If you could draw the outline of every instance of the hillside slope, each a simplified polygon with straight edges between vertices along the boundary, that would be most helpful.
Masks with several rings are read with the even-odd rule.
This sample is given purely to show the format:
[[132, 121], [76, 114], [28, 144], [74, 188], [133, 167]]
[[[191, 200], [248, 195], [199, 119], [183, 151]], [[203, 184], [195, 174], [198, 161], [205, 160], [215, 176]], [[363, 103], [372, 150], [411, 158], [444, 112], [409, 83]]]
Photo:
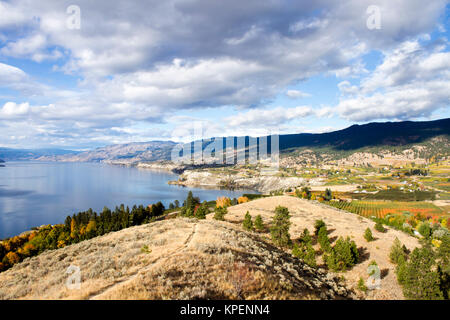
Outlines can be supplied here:
[[103, 161], [108, 162], [116, 162], [124, 164], [130, 163], [134, 163], [138, 161], [151, 161], [170, 160], [170, 153], [175, 143], [170, 141], [150, 141], [152, 142], [134, 143], [107, 146], [84, 152], [72, 155], [66, 155], [47, 157], [42, 157], [38, 160], [66, 161], [69, 162], [99, 162]]
[[[350, 270], [342, 274], [345, 278], [347, 287], [356, 289], [359, 278], [368, 279], [367, 269], [371, 261], [376, 261], [381, 271], [381, 285], [380, 289], [370, 291], [366, 299], [404, 299], [402, 290], [397, 281], [395, 273], [395, 265], [390, 262], [389, 257], [390, 249], [396, 236], [410, 251], [419, 246], [419, 240], [403, 232], [387, 227], [388, 231], [384, 234], [373, 229], [375, 224], [372, 220], [364, 218], [355, 214], [335, 209], [317, 202], [305, 200], [290, 196], [275, 196], [256, 200], [228, 208], [229, 213], [225, 216], [225, 220], [234, 223], [241, 225], [247, 210], [253, 217], [261, 215], [265, 224], [270, 222], [274, 214], [274, 209], [279, 205], [287, 207], [290, 213], [292, 225], [289, 231], [293, 240], [299, 238], [305, 227], [313, 234], [315, 221], [321, 219], [327, 224], [330, 240], [334, 242], [340, 237], [352, 237], [359, 249], [361, 258], [359, 263]], [[365, 229], [369, 227], [372, 231], [376, 241], [368, 242], [363, 237]], [[320, 245], [316, 244], [314, 249], [319, 250]]]
[[52, 158], [61, 156], [65, 155], [66, 156], [71, 156], [78, 153], [75, 151], [60, 149], [18, 149], [6, 148], [0, 147], [0, 158], [7, 161], [14, 161], [21, 160], [19, 161], [28, 160], [35, 160], [44, 157]]
[[296, 134], [280, 136], [280, 149], [285, 150], [290, 148], [309, 147], [330, 147], [336, 150], [351, 150], [365, 147], [384, 146], [399, 146], [420, 143], [437, 136], [450, 135], [450, 119], [442, 119], [431, 121], [415, 122], [411, 121], [397, 122], [372, 123], [361, 125], [354, 125], [342, 130], [320, 134]]
[[[173, 220], [166, 220], [127, 229], [56, 250], [46, 252], [36, 257], [26, 260], [7, 271], [0, 274], [0, 299], [204, 299], [337, 299], [351, 296], [350, 292], [341, 285], [336, 278], [306, 266], [303, 262], [259, 239], [256, 234], [243, 232], [240, 227], [224, 222], [180, 218]], [[81, 289], [69, 290], [65, 285], [67, 277], [66, 270], [71, 264], [80, 267], [82, 278]]]

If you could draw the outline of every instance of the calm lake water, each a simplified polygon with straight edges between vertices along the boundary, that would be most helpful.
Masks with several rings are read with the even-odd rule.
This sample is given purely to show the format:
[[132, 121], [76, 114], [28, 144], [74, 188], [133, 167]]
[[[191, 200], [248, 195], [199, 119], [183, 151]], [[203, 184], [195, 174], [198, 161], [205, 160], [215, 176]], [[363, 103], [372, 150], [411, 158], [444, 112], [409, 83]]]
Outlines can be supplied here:
[[195, 188], [188, 188], [166, 184], [170, 180], [176, 180], [177, 176], [171, 173], [93, 163], [15, 162], [8, 162], [5, 167], [0, 167], [0, 239], [16, 235], [33, 227], [45, 224], [52, 224], [63, 223], [66, 216], [81, 211], [91, 208], [97, 212], [102, 210], [104, 206], [112, 208], [123, 203], [131, 208], [135, 204], [147, 205], [161, 200], [166, 207], [175, 200], [183, 201], [190, 190], [202, 200], [214, 200], [219, 196], [238, 197], [244, 193], [253, 192], [246, 190], [215, 190]]

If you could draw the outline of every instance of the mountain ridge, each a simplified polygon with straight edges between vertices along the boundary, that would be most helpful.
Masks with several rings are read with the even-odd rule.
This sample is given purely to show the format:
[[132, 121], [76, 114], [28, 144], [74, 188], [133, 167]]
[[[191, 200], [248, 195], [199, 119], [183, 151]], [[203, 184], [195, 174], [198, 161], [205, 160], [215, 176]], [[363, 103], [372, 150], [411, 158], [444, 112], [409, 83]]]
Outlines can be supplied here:
[[[280, 152], [284, 153], [301, 148], [330, 148], [336, 151], [352, 151], [363, 148], [387, 146], [405, 146], [424, 142], [438, 136], [450, 137], [450, 118], [428, 121], [375, 122], [361, 125], [355, 124], [344, 129], [325, 133], [302, 133], [279, 135]], [[0, 148], [0, 157], [9, 160], [31, 160], [77, 162], [119, 162], [123, 164], [131, 164], [144, 161], [151, 162], [170, 160], [171, 151], [176, 142], [156, 140], [147, 142], [134, 142], [110, 145], [83, 152], [59, 149], [18, 150], [6, 148]], [[245, 139], [248, 143], [249, 137], [245, 135]], [[209, 142], [202, 144], [205, 148]], [[236, 145], [237, 137], [234, 137]]]

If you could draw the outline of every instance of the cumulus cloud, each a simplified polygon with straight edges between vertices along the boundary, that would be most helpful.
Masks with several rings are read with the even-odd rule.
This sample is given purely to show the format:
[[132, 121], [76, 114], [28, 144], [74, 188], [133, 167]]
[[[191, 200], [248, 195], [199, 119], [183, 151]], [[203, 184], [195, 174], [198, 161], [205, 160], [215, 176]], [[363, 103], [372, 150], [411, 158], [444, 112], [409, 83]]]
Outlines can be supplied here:
[[[414, 47], [398, 48], [399, 44], [433, 29], [447, 2], [443, 0], [431, 0], [424, 5], [422, 0], [376, 1], [382, 10], [382, 29], [374, 31], [366, 27], [366, 8], [374, 2], [370, 0], [271, 1], [265, 2], [257, 0], [216, 2], [208, 0], [126, 1], [111, 5], [109, 1], [76, 1], [81, 9], [81, 30], [71, 30], [66, 27], [66, 9], [74, 1], [30, 0], [12, 0], [8, 2], [0, 1], [0, 28], [1, 40], [0, 59], [9, 58], [29, 59], [39, 63], [53, 61], [58, 63], [53, 70], [76, 76], [79, 80], [77, 87], [64, 90], [37, 83], [19, 69], [0, 63], [0, 86], [20, 90], [29, 101], [28, 113], [14, 115], [18, 123], [31, 113], [35, 130], [29, 134], [47, 134], [60, 143], [65, 135], [74, 139], [83, 135], [92, 139], [117, 139], [117, 135], [132, 134], [125, 129], [136, 124], [162, 123], [171, 114], [180, 110], [229, 107], [238, 109], [244, 120], [259, 119], [275, 124], [293, 121], [288, 112], [302, 118], [306, 109], [296, 109], [273, 113], [268, 110], [255, 111], [255, 107], [264, 106], [281, 92], [292, 98], [306, 97], [306, 93], [285, 88], [320, 74], [333, 74], [342, 79], [340, 87], [342, 94], [362, 95], [343, 97], [338, 110], [341, 115], [350, 119], [370, 119], [379, 115], [363, 115], [355, 105], [362, 102], [368, 106], [379, 103], [376, 88], [405, 85], [412, 91], [415, 84], [406, 82], [404, 67], [396, 69], [387, 63], [372, 76], [368, 76], [357, 86], [348, 83], [347, 77], [366, 75], [367, 70], [360, 57], [372, 50], [380, 50], [388, 54], [399, 49], [399, 54], [414, 55]], [[423, 75], [420, 81], [425, 82], [444, 65], [447, 58], [443, 50], [431, 54], [424, 53], [417, 67]], [[425, 104], [417, 104], [416, 111], [397, 115], [405, 117], [409, 114], [428, 114], [432, 108]], [[332, 112], [325, 107], [317, 111], [307, 111], [317, 116], [327, 116]], [[395, 91], [389, 91], [387, 96], [397, 101], [401, 95]], [[435, 82], [434, 89], [444, 91], [446, 85]], [[385, 116], [397, 116], [387, 106]], [[381, 77], [392, 71], [388, 82]], [[426, 97], [426, 93], [417, 93], [417, 97]], [[230, 119], [229, 125], [243, 125], [234, 122]], [[17, 100], [15, 109], [22, 108]], [[438, 100], [446, 98], [443, 92]], [[134, 135], [145, 134], [137, 130]]]
[[39, 33], [37, 33], [20, 39], [14, 42], [9, 42], [0, 50], [0, 54], [11, 57], [19, 58], [26, 57], [30, 57], [33, 61], [40, 62], [47, 59], [52, 60], [59, 59], [64, 55], [57, 49], [53, 49], [49, 51], [45, 50], [48, 43], [44, 35]]
[[247, 112], [236, 115], [226, 119], [229, 125], [234, 127], [237, 126], [247, 126], [253, 124], [257, 124], [260, 126], [271, 126], [280, 125], [292, 120], [301, 118], [309, 116], [314, 114], [313, 109], [308, 106], [299, 106], [294, 108], [287, 108], [279, 107], [272, 109], [262, 110], [258, 110], [254, 109]]
[[2, 108], [0, 108], [0, 116], [3, 118], [9, 119], [17, 117], [21, 118], [29, 113], [30, 109], [30, 107], [28, 103], [17, 104], [13, 102], [8, 102], [4, 104]]
[[384, 60], [370, 75], [362, 79], [359, 86], [352, 85], [347, 81], [339, 83], [338, 87], [344, 95], [336, 108], [341, 115], [353, 121], [368, 121], [378, 119], [398, 119], [402, 120], [429, 116], [435, 111], [441, 108], [448, 108], [450, 101], [450, 54], [447, 50], [447, 46], [439, 42], [422, 44], [418, 40], [402, 42], [395, 50], [384, 53]]

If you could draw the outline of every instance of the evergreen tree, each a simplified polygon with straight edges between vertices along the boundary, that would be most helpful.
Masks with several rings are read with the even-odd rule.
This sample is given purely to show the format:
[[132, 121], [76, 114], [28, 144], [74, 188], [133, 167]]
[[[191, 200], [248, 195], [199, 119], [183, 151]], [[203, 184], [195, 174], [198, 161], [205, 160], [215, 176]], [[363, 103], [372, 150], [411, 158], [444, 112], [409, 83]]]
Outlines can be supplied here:
[[411, 254], [408, 261], [403, 264], [401, 270], [397, 273], [400, 273], [399, 279], [403, 287], [403, 294], [409, 299], [430, 299], [435, 300], [444, 298], [444, 294], [441, 290], [441, 281], [440, 276], [436, 267], [436, 257], [430, 244], [426, 243], [420, 248], [415, 248]]
[[371, 228], [368, 228], [365, 230], [364, 237], [368, 243], [369, 242], [370, 242], [374, 240], [372, 233], [370, 229]]
[[330, 241], [328, 235], [328, 231], [326, 227], [327, 226], [322, 226], [319, 230], [317, 239], [323, 252], [328, 252], [331, 250], [331, 246]]
[[318, 236], [319, 230], [323, 227], [327, 228], [326, 227], [326, 225], [324, 221], [322, 220], [316, 220], [315, 223], [315, 235]]
[[332, 193], [331, 189], [327, 188], [326, 187], [325, 193], [323, 197], [325, 201], [331, 201], [332, 199]]
[[254, 224], [255, 229], [259, 231], [263, 231], [264, 230], [264, 226], [263, 221], [261, 215], [257, 215], [255, 219]]
[[247, 212], [243, 221], [243, 225], [244, 229], [249, 231], [253, 230], [253, 225], [252, 218], [248, 211]]
[[292, 252], [292, 254], [300, 259], [304, 260], [304, 262], [308, 265], [312, 267], [316, 267], [317, 265], [315, 257], [315, 251], [311, 244], [312, 243], [308, 243], [300, 242], [300, 244], [294, 244]]
[[271, 233], [272, 239], [274, 243], [280, 246], [287, 246], [291, 244], [291, 241], [289, 232], [290, 224], [291, 226], [289, 211], [287, 207], [278, 206], [275, 210], [275, 215], [273, 218], [271, 229]]
[[337, 241], [335, 246], [331, 249], [329, 255], [326, 255], [324, 258], [329, 268], [334, 271], [344, 271], [353, 266], [358, 262], [359, 257], [359, 253], [356, 246], [355, 242], [348, 237], [344, 240], [341, 236]]
[[216, 220], [224, 221], [224, 217], [227, 212], [227, 208], [225, 207], [217, 207], [213, 210], [215, 211], [214, 218]]
[[198, 206], [196, 213], [195, 212], [195, 217], [199, 219], [206, 219], [206, 216], [208, 212], [208, 208], [205, 200], [199, 207]]

